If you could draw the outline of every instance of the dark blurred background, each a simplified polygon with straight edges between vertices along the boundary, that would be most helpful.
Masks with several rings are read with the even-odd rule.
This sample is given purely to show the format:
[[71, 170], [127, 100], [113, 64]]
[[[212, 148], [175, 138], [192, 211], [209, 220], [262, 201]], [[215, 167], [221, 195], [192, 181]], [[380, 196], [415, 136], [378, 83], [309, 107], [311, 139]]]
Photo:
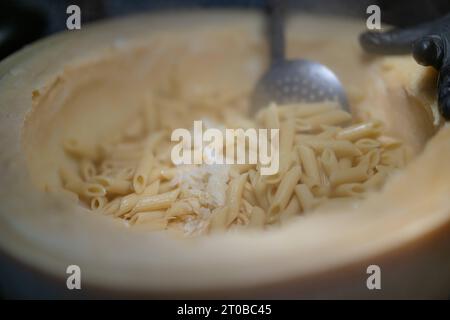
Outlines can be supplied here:
[[[105, 18], [130, 14], [138, 12], [166, 9], [199, 8], [264, 8], [265, 0], [0, 0], [0, 60], [26, 44], [46, 35], [66, 29], [66, 8], [73, 3], [81, 7], [82, 24]], [[450, 0], [444, 0], [311, 0], [286, 0], [289, 10], [301, 10], [305, 12], [316, 12], [331, 13], [341, 15], [366, 16], [365, 10], [369, 4], [378, 4], [382, 11], [382, 22], [400, 26], [405, 26], [435, 18], [450, 11]]]

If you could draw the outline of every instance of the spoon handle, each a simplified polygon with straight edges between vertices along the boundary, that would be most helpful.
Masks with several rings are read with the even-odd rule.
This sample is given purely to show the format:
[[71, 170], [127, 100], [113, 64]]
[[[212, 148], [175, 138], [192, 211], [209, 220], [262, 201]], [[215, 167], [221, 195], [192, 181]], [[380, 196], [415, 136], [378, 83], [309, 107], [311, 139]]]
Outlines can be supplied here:
[[270, 47], [270, 51], [271, 65], [275, 64], [284, 60], [285, 52], [284, 24], [284, 0], [268, 0], [267, 7], [268, 11], [269, 25], [268, 31]]

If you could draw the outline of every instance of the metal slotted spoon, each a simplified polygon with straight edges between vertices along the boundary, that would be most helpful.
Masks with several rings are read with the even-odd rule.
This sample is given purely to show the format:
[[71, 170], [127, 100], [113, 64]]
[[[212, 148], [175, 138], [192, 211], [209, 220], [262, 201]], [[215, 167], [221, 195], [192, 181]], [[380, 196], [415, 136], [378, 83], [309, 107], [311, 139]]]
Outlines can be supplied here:
[[341, 107], [345, 110], [349, 111], [348, 102], [342, 84], [334, 73], [327, 67], [319, 63], [303, 59], [287, 60], [285, 58], [284, 19], [284, 1], [276, 0], [268, 0], [268, 13], [269, 27], [268, 34], [270, 49], [270, 57], [271, 61], [269, 69], [258, 82], [255, 88], [252, 98], [250, 112], [253, 116], [260, 109], [266, 107], [269, 103], [274, 102], [279, 104], [307, 102], [338, 101]]

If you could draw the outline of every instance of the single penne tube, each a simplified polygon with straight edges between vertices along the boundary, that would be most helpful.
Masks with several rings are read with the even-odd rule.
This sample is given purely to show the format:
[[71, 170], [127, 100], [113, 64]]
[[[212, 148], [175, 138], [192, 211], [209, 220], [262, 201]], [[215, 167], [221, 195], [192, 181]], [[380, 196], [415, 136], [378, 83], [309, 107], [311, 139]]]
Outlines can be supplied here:
[[166, 181], [161, 183], [160, 182], [159, 188], [159, 192], [161, 193], [165, 193], [170, 191], [178, 187], [177, 186], [177, 185], [171, 181]]
[[243, 193], [243, 199], [244, 199], [253, 206], [255, 206], [257, 205], [257, 201], [253, 191], [253, 187], [249, 188], [246, 188], [245, 186]]
[[312, 131], [315, 128], [311, 124], [304, 121], [304, 119], [295, 119], [295, 132], [298, 133], [302, 134], [303, 133]]
[[86, 158], [83, 158], [80, 163], [80, 174], [81, 176], [84, 181], [87, 181], [96, 175], [96, 169], [94, 163], [90, 160]]
[[342, 184], [351, 183], [362, 182], [368, 179], [368, 174], [366, 165], [360, 165], [355, 167], [345, 169], [341, 169], [332, 173], [330, 177], [330, 182], [332, 186], [336, 186]]
[[367, 138], [363, 138], [355, 142], [355, 146], [364, 154], [374, 149], [381, 147], [381, 143], [378, 141], [374, 139]]
[[164, 209], [168, 209], [172, 203], [176, 200], [180, 192], [180, 188], [172, 191], [152, 196], [143, 196], [141, 197], [132, 211], [136, 212], [149, 211]]
[[244, 190], [247, 190], [253, 192], [253, 187], [251, 183], [247, 181], [246, 181], [244, 185]]
[[168, 220], [164, 218], [156, 218], [151, 220], [140, 223], [140, 222], [134, 224], [133, 227], [139, 230], [142, 230], [146, 232], [149, 231], [160, 231], [167, 230], [168, 226]]
[[248, 175], [249, 173], [249, 178], [251, 186], [254, 187], [255, 187], [257, 181], [259, 176], [256, 170], [252, 169], [250, 171], [249, 169]]
[[257, 181], [256, 179], [255, 192], [255, 196], [258, 202], [259, 206], [265, 209], [268, 208], [268, 202], [266, 197], [266, 193], [268, 188], [268, 184], [265, 181], [264, 177], [259, 175]]
[[113, 214], [117, 217], [120, 217], [129, 212], [135, 207], [139, 199], [139, 195], [135, 193], [131, 193], [121, 198], [119, 207], [115, 213]]
[[237, 164], [233, 165], [234, 170], [235, 170], [240, 174], [247, 172], [250, 170], [255, 168], [256, 166], [256, 164]]
[[332, 172], [337, 171], [339, 168], [339, 164], [336, 156], [333, 150], [328, 148], [323, 150], [320, 159], [322, 166], [324, 169], [325, 173], [329, 176], [330, 176]]
[[335, 135], [342, 130], [342, 128], [338, 126], [326, 125], [319, 125], [320, 129], [323, 131], [316, 135], [320, 139], [333, 139], [337, 136]]
[[224, 206], [226, 207], [220, 207], [213, 210], [211, 216], [209, 223], [209, 231], [215, 233], [213, 232], [223, 231], [227, 229], [228, 227], [227, 219], [228, 213], [228, 207]]
[[159, 132], [150, 136], [145, 145], [142, 158], [139, 161], [133, 178], [132, 185], [136, 193], [142, 193], [149, 181], [149, 177], [153, 168], [155, 164], [155, 158], [153, 152], [157, 144], [161, 139], [164, 135], [164, 132]]
[[405, 155], [402, 149], [398, 148], [396, 149], [384, 151], [381, 155], [380, 162], [380, 164], [390, 166], [397, 168], [402, 168], [405, 164]]
[[64, 184], [64, 188], [68, 190], [78, 194], [80, 197], [85, 198], [90, 198], [100, 196], [105, 196], [106, 194], [106, 189], [101, 185], [97, 183], [90, 183], [81, 181], [81, 179], [73, 179], [69, 181], [68, 181]]
[[317, 160], [317, 164], [319, 172], [320, 182], [319, 186], [329, 185], [329, 179], [326, 173], [322, 164], [319, 160]]
[[234, 225], [247, 226], [249, 222], [249, 218], [246, 213], [241, 212], [236, 219]]
[[252, 210], [252, 208], [253, 206], [247, 201], [243, 198], [242, 201], [243, 214], [250, 214]]
[[238, 177], [232, 180], [229, 184], [227, 191], [226, 205], [228, 208], [227, 225], [231, 224], [238, 215], [241, 204], [244, 187], [246, 181], [249, 174], [243, 174]]
[[282, 224], [289, 220], [291, 218], [301, 213], [301, 208], [297, 197], [294, 195], [290, 200], [288, 204], [284, 210], [280, 213], [280, 221]]
[[367, 174], [368, 173], [372, 172], [375, 167], [379, 164], [381, 157], [381, 151], [378, 149], [373, 149], [361, 157], [359, 161], [358, 166], [363, 166], [366, 170]]
[[369, 190], [373, 189], [377, 189], [380, 188], [385, 181], [388, 175], [386, 170], [381, 170], [383, 171], [379, 171], [372, 176], [366, 181], [364, 183], [365, 188]]
[[161, 173], [161, 169], [157, 168], [153, 168], [148, 178], [148, 184], [153, 183], [153, 182], [162, 178]]
[[330, 185], [319, 185], [321, 186], [314, 185], [312, 186], [307, 183], [306, 184], [316, 199], [320, 197], [327, 197], [330, 195], [331, 189]]
[[313, 149], [306, 145], [301, 145], [297, 147], [298, 153], [305, 175], [309, 177], [315, 185], [320, 185], [320, 173], [318, 163]]
[[251, 211], [249, 220], [248, 225], [249, 228], [259, 229], [263, 228], [265, 223], [266, 217], [266, 215], [263, 209], [259, 207], [255, 206], [253, 206]]
[[114, 215], [117, 211], [119, 208], [121, 199], [119, 198], [117, 198], [112, 201], [106, 204], [102, 211], [104, 215]]
[[143, 193], [139, 195], [135, 193], [132, 193], [125, 196], [121, 198], [120, 204], [119, 208], [115, 214], [115, 216], [119, 217], [124, 215], [125, 214], [130, 212], [136, 205], [139, 200], [140, 199], [145, 196], [153, 196], [159, 193], [159, 184], [160, 184], [159, 180], [157, 180], [151, 184], [144, 189]]
[[365, 193], [367, 189], [365, 185], [361, 183], [345, 183], [347, 184], [342, 184], [336, 187], [334, 192], [335, 196], [342, 197], [361, 197]]
[[160, 175], [162, 179], [169, 180], [173, 179], [177, 173], [178, 171], [178, 169], [176, 168], [162, 168], [160, 171]]
[[282, 178], [285, 173], [289, 168], [292, 161], [292, 149], [294, 144], [295, 132], [295, 125], [293, 119], [288, 119], [282, 122], [280, 126], [280, 137], [279, 160], [279, 169], [277, 173], [273, 175], [266, 177], [266, 182], [270, 184], [279, 182]]
[[291, 168], [293, 166], [301, 166], [301, 160], [299, 158], [297, 150], [293, 149], [291, 152], [291, 162], [288, 167], [289, 168]]
[[151, 196], [156, 195], [159, 193], [163, 193], [161, 192], [160, 191], [160, 180], [156, 180], [146, 187], [141, 195], [144, 196]]
[[165, 216], [169, 219], [183, 216], [188, 215], [193, 213], [193, 209], [189, 202], [180, 200], [182, 201], [177, 201], [173, 203], [167, 211]]
[[383, 148], [388, 150], [396, 148], [402, 145], [402, 142], [399, 140], [395, 138], [383, 135], [382, 135], [377, 138]]
[[268, 186], [266, 190], [266, 198], [268, 203], [271, 204], [272, 204], [273, 200], [275, 196], [276, 191], [278, 187], [277, 185], [273, 184]]
[[96, 183], [83, 183], [82, 185], [82, 189], [80, 193], [80, 195], [90, 198], [92, 197], [105, 196], [107, 193], [106, 189], [100, 184]]
[[272, 203], [269, 209], [269, 220], [272, 221], [275, 216], [280, 215], [281, 211], [285, 209], [291, 197], [294, 192], [295, 187], [300, 179], [302, 172], [300, 166], [295, 166], [288, 171], [280, 183], [277, 189]]
[[130, 223], [135, 224], [142, 224], [151, 223], [155, 220], [162, 219], [167, 220], [165, 217], [165, 211], [157, 210], [155, 211], [148, 211], [136, 213], [130, 220]]
[[314, 196], [306, 184], [299, 184], [295, 186], [294, 191], [298, 199], [298, 201], [303, 211], [304, 212], [308, 211], [314, 208], [317, 202]]
[[122, 195], [131, 192], [132, 188], [130, 181], [118, 179], [117, 178], [100, 175], [101, 176], [96, 176], [91, 178], [90, 182], [98, 183], [99, 184], [103, 186], [109, 194], [120, 194]]
[[106, 198], [107, 197], [102, 196], [92, 197], [90, 204], [91, 210], [99, 210], [103, 209], [108, 202]]
[[382, 125], [380, 121], [371, 121], [364, 123], [360, 124], [356, 124], [343, 129], [336, 135], [336, 139], [345, 140], [355, 141], [363, 138], [375, 137], [379, 135], [382, 129]]
[[134, 175], [132, 183], [133, 188], [136, 193], [142, 193], [147, 185], [149, 176], [153, 167], [155, 159], [154, 158], [152, 149], [148, 148], [139, 162]]
[[299, 141], [299, 144], [305, 144], [309, 146], [315, 150], [320, 153], [325, 149], [330, 149], [334, 151], [337, 157], [345, 157], [358, 156], [362, 154], [360, 150], [352, 143], [348, 141], [342, 140], [334, 140], [310, 139], [303, 141]]

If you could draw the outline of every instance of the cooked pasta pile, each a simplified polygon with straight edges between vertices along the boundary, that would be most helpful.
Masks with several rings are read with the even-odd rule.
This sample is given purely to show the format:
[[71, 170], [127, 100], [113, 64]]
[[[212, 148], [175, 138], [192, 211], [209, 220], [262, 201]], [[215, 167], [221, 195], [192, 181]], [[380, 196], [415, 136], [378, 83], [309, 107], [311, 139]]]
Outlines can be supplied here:
[[[164, 122], [164, 112], [175, 112], [178, 102], [160, 98], [152, 107], [164, 111], [157, 113], [153, 108], [146, 108], [133, 124], [124, 129], [123, 133], [92, 148], [83, 147], [74, 138], [63, 143], [65, 150], [74, 160], [78, 169], [61, 169], [61, 177], [64, 188], [76, 194], [79, 200], [94, 211], [122, 219], [131, 225], [141, 225], [150, 230], [167, 230], [178, 231], [186, 235], [195, 235], [235, 228], [266, 228], [282, 223], [295, 216], [307, 213], [326, 203], [358, 200], [364, 198], [367, 193], [380, 187], [388, 175], [405, 165], [408, 159], [407, 149], [396, 139], [383, 135], [382, 123], [375, 121], [352, 124], [350, 114], [341, 110], [333, 103], [276, 106], [272, 105], [261, 111], [254, 121], [240, 115], [218, 112], [216, 119], [204, 119], [210, 126], [224, 128], [280, 128], [280, 164], [278, 173], [271, 176], [261, 176], [259, 165], [173, 165], [170, 156], [172, 145], [170, 141], [171, 127]], [[185, 122], [185, 127], [190, 128], [193, 123]]]

